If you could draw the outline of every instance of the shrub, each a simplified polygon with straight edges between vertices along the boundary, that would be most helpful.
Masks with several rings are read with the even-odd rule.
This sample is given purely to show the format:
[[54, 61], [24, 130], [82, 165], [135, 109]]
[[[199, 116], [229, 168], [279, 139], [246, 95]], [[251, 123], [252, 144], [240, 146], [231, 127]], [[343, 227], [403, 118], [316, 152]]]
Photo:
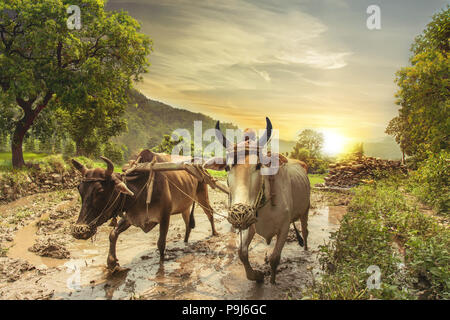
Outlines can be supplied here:
[[432, 206], [440, 212], [445, 213], [449, 213], [450, 203], [450, 191], [449, 187], [450, 177], [450, 153], [444, 150], [437, 154], [428, 153], [428, 158], [420, 164], [418, 170], [411, 175], [411, 183], [409, 187], [413, 194], [419, 198], [422, 201]]
[[123, 163], [124, 159], [124, 153], [122, 149], [119, 145], [109, 142], [105, 144], [103, 151], [103, 155], [108, 158], [115, 163], [119, 164]]
[[450, 253], [448, 248], [450, 247], [450, 232], [447, 230], [442, 230], [433, 237], [423, 238], [425, 237], [411, 237], [406, 244], [406, 260], [412, 275], [418, 279], [418, 287], [422, 286], [428, 293], [428, 298], [439, 299], [450, 299]]
[[94, 168], [95, 164], [94, 161], [86, 157], [82, 156], [80, 156], [72, 158], [76, 160], [79, 162], [84, 165], [89, 169]]
[[[383, 299], [414, 299], [418, 297], [432, 299], [448, 299], [450, 295], [450, 255], [448, 249], [450, 245], [450, 230], [442, 226], [432, 217], [421, 212], [410, 197], [405, 197], [402, 192], [403, 187], [397, 177], [387, 180], [379, 181], [371, 185], [357, 187], [346, 214], [342, 220], [340, 229], [331, 235], [329, 243], [321, 247], [319, 260], [325, 271], [320, 282], [305, 291], [306, 296], [315, 299], [367, 299], [372, 297]], [[380, 289], [366, 289], [366, 281], [369, 276], [365, 272], [368, 265], [377, 265], [382, 272]], [[401, 263], [400, 254], [393, 246], [394, 241], [405, 249], [404, 264]]]

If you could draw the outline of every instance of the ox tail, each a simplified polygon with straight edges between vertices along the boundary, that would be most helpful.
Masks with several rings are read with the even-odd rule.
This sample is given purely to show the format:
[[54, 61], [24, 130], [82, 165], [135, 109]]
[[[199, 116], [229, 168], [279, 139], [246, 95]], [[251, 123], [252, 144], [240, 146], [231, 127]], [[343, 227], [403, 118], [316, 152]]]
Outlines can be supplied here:
[[296, 227], [295, 223], [293, 221], [292, 225], [293, 224], [296, 235], [297, 240], [300, 246], [303, 247], [304, 245], [304, 241], [299, 232], [297, 228]]
[[189, 227], [192, 229], [196, 228], [195, 227], [194, 210], [195, 206], [195, 202], [193, 202], [191, 211], [189, 221]]

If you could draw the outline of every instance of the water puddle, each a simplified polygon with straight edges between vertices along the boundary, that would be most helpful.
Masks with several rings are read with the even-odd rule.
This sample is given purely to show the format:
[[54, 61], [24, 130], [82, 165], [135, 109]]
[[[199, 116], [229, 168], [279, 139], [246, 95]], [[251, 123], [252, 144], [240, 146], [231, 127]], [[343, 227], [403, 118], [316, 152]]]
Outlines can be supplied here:
[[36, 266], [44, 265], [47, 267], [56, 267], [64, 264], [67, 260], [44, 257], [39, 256], [32, 252], [28, 250], [31, 246], [32, 247], [38, 237], [36, 233], [38, 230], [36, 223], [41, 219], [48, 218], [48, 214], [45, 214], [39, 219], [34, 221], [29, 224], [18, 230], [14, 238], [14, 241], [11, 247], [9, 247], [7, 256], [14, 258], [20, 258], [26, 260], [30, 263]]
[[[216, 216], [216, 227], [220, 237], [212, 237], [209, 222], [205, 214], [200, 210], [196, 211], [196, 228], [192, 231], [188, 245], [183, 242], [185, 227], [180, 215], [172, 216], [166, 247], [166, 261], [160, 265], [156, 244], [159, 233], [158, 227], [146, 234], [134, 226], [120, 235], [117, 245], [117, 254], [120, 264], [129, 270], [113, 276], [109, 275], [105, 269], [111, 227], [103, 226], [98, 231], [95, 241], [71, 240], [67, 247], [71, 254], [71, 260], [63, 260], [40, 257], [27, 250], [35, 241], [37, 228], [35, 223], [28, 225], [17, 232], [13, 246], [7, 254], [12, 257], [25, 259], [35, 265], [45, 265], [50, 268], [57, 267], [57, 271], [41, 277], [38, 282], [41, 286], [54, 291], [53, 299], [126, 299], [135, 298], [158, 299], [285, 299], [289, 296], [296, 297], [299, 293], [299, 288], [311, 281], [311, 270], [317, 267], [317, 248], [329, 239], [329, 234], [337, 229], [342, 218], [346, 211], [346, 207], [336, 206], [311, 209], [309, 217], [309, 251], [305, 252], [295, 241], [286, 242], [277, 276], [277, 285], [269, 285], [268, 272], [270, 268], [264, 259], [272, 252], [275, 242], [268, 246], [262, 237], [255, 236], [249, 251], [250, 262], [254, 268], [266, 272], [265, 284], [257, 284], [246, 279], [244, 269], [238, 257], [238, 234], [231, 231], [231, 226], [224, 218]], [[8, 286], [20, 286], [20, 280]]]

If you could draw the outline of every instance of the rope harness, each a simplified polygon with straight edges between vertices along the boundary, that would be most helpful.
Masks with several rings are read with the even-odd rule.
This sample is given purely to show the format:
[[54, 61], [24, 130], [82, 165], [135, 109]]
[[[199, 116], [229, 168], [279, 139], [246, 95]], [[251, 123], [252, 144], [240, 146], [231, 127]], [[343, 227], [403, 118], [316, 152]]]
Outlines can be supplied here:
[[[265, 180], [264, 178], [257, 196], [252, 206], [240, 203], [235, 204], [229, 208], [229, 214], [227, 218], [228, 222], [235, 228], [241, 230], [245, 230], [251, 225], [257, 222], [258, 210], [265, 206], [268, 202], [265, 195]], [[231, 201], [231, 194], [230, 196], [230, 203]]]

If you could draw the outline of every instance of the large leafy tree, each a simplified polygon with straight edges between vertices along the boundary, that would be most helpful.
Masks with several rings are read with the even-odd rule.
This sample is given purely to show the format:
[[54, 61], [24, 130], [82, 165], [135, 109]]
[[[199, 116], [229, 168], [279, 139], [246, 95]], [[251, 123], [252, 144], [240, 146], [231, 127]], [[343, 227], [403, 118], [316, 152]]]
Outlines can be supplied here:
[[426, 151], [438, 152], [442, 149], [448, 149], [450, 127], [449, 106], [450, 87], [449, 72], [450, 62], [449, 58], [450, 38], [450, 10], [448, 5], [444, 10], [435, 15], [422, 34], [417, 37], [411, 48], [412, 54], [410, 60], [411, 66], [400, 69], [397, 73], [396, 82], [399, 88], [397, 95], [397, 103], [400, 107], [398, 116], [391, 120], [385, 132], [394, 136], [404, 152], [408, 155], [414, 155], [424, 159]]
[[[7, 111], [11, 115], [6, 122], [6, 126], [13, 126], [11, 143], [13, 167], [19, 167], [24, 164], [22, 145], [24, 137], [43, 110], [50, 107], [61, 108], [78, 119], [83, 119], [94, 126], [103, 121], [109, 121], [122, 111], [127, 102], [127, 92], [132, 86], [133, 80], [139, 80], [141, 74], [147, 71], [148, 63], [147, 57], [151, 50], [151, 40], [140, 32], [140, 24], [124, 12], [108, 12], [104, 10], [105, 0], [10, 0], [0, 2], [0, 106], [2, 114]], [[67, 25], [67, 9], [69, 5], [78, 5], [81, 9], [81, 20], [82, 26], [80, 30], [70, 30]], [[77, 116], [93, 106], [97, 107], [95, 117]], [[17, 110], [11, 111], [11, 106], [15, 106]]]
[[301, 159], [305, 157], [314, 158], [319, 158], [320, 156], [324, 141], [324, 137], [323, 134], [318, 132], [311, 129], [305, 129], [299, 134], [298, 139], [291, 153], [291, 157]]

